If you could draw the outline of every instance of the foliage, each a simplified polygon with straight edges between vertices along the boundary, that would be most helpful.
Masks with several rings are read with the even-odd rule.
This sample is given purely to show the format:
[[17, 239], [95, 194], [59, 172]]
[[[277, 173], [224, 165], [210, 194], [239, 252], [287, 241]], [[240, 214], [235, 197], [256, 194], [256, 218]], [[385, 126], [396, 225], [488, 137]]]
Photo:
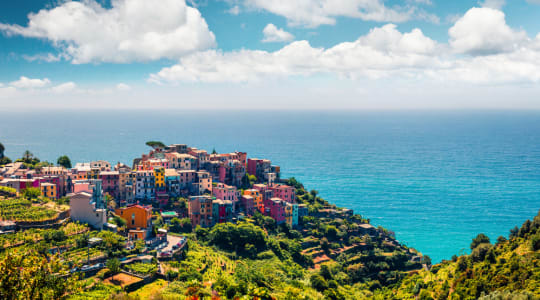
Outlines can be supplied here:
[[146, 142], [146, 145], [155, 149], [164, 149], [166, 147], [165, 144], [159, 141], [150, 141]]
[[471, 250], [474, 250], [478, 245], [488, 243], [486, 244], [490, 244], [490, 239], [485, 234], [481, 233], [479, 234], [478, 234], [476, 238], [473, 239], [471, 244], [470, 246]]
[[[24, 199], [5, 199], [0, 201], [0, 218], [4, 220], [21, 221], [44, 221], [49, 220], [55, 218], [58, 214], [59, 209], [52, 209], [46, 206], [40, 205], [33, 205], [31, 201]], [[33, 194], [32, 189], [27, 189], [25, 191], [31, 191], [28, 193]]]
[[156, 264], [148, 263], [134, 263], [126, 266], [126, 269], [133, 273], [143, 275], [151, 275], [156, 273], [157, 271], [157, 266]]
[[0, 297], [3, 299], [57, 299], [63, 296], [67, 292], [74, 287], [73, 281], [66, 269], [59, 261], [56, 257], [47, 258], [31, 250], [23, 251], [13, 250], [5, 253], [0, 261]]
[[180, 219], [176, 218], [173, 218], [170, 223], [170, 231], [176, 233], [188, 233], [192, 231], [192, 226], [191, 222], [189, 218], [184, 218]]
[[27, 188], [22, 191], [22, 196], [27, 199], [36, 199], [41, 196], [41, 191], [39, 188], [31, 187], [29, 188]]
[[432, 298], [439, 299], [536, 299], [540, 298], [540, 251], [531, 246], [537, 242], [540, 231], [540, 213], [532, 220], [526, 221], [521, 228], [512, 229], [509, 239], [499, 238], [495, 245], [491, 245], [487, 236], [480, 234], [474, 239], [471, 245], [473, 249], [471, 254], [457, 257], [451, 261], [444, 261], [440, 264], [435, 266], [431, 271], [422, 271], [417, 275], [408, 276], [401, 281], [399, 287], [392, 290], [384, 289], [383, 295], [395, 295], [397, 290], [398, 298], [407, 298], [417, 295], [428, 295]]
[[250, 257], [254, 257], [259, 252], [266, 248], [266, 236], [264, 232], [261, 228], [249, 223], [240, 223], [238, 226], [230, 223], [221, 223], [214, 226], [209, 232], [208, 241], [210, 244], [215, 245], [222, 249], [230, 251], [234, 251], [241, 255], [244, 255]]
[[64, 168], [68, 169], [72, 168], [71, 160], [70, 160], [68, 156], [64, 155], [62, 156], [60, 156], [57, 160], [57, 164], [64, 167]]
[[18, 191], [14, 188], [7, 187], [1, 186], [0, 187], [0, 195], [8, 196], [12, 197], [16, 196], [17, 192]]
[[113, 259], [109, 259], [106, 264], [107, 268], [112, 272], [110, 273], [117, 274], [120, 270], [120, 261], [116, 258], [111, 258]]

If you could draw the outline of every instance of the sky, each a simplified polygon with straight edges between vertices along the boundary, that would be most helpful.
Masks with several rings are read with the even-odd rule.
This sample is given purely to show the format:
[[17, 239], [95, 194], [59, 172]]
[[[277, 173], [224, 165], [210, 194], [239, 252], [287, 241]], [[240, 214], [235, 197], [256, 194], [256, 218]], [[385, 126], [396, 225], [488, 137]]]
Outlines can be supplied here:
[[297, 110], [368, 109], [540, 109], [540, 0], [385, 0], [119, 0], [20, 0], [0, 2], [0, 110], [67, 109], [293, 109]]

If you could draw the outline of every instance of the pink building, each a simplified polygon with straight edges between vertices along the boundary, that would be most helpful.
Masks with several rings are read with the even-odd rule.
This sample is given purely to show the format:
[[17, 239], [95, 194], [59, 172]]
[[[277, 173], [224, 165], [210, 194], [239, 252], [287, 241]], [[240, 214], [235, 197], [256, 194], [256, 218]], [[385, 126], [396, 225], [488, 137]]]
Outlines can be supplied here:
[[276, 222], [276, 224], [280, 224], [285, 222], [286, 220], [286, 202], [279, 198], [274, 197], [269, 200], [265, 201], [265, 215], [272, 217]]
[[236, 188], [237, 187], [227, 185], [222, 183], [217, 183], [217, 185], [212, 188], [212, 194], [218, 199], [231, 201], [233, 204], [233, 209], [235, 210], [239, 207], [238, 201], [239, 202], [238, 196], [239, 198], [239, 193]]
[[238, 201], [239, 192], [237, 191], [236, 187], [227, 185], [222, 183], [217, 183], [217, 185], [211, 189], [214, 196], [218, 199], [225, 200], [229, 200], [234, 202]]
[[295, 188], [290, 186], [279, 184], [274, 184], [269, 187], [273, 192], [273, 197], [281, 198], [283, 200], [290, 203], [294, 203], [295, 201]]
[[245, 214], [249, 216], [253, 215], [255, 208], [255, 199], [253, 196], [249, 195], [242, 195], [241, 198], [242, 207], [243, 207]]
[[119, 176], [120, 176], [118, 171], [104, 171], [100, 173], [100, 178], [102, 181], [102, 185], [104, 193], [108, 193], [110, 195], [114, 198], [118, 200], [120, 195], [119, 180]]

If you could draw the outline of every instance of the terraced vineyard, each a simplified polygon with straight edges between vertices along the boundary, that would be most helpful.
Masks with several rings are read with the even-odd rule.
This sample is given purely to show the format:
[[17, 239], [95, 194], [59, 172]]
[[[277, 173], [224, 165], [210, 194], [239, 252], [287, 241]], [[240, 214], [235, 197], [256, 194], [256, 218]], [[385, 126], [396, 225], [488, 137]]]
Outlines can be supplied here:
[[89, 257], [91, 261], [92, 260], [97, 259], [101, 257], [105, 257], [105, 253], [102, 251], [92, 248], [89, 249], [85, 248], [81, 248], [76, 250], [75, 250], [64, 253], [63, 256], [67, 261], [71, 261], [75, 264], [79, 264], [86, 263], [86, 262]]
[[17, 198], [13, 199], [5, 199], [0, 201], [0, 219], [4, 220], [17, 221], [24, 221], [28, 222], [37, 221], [44, 221], [48, 220], [53, 219], [58, 215], [58, 211], [47, 207], [42, 205], [33, 205], [31, 201], [24, 199], [20, 199]]
[[134, 263], [126, 266], [126, 269], [130, 272], [141, 275], [151, 275], [157, 272], [157, 265], [152, 263]]

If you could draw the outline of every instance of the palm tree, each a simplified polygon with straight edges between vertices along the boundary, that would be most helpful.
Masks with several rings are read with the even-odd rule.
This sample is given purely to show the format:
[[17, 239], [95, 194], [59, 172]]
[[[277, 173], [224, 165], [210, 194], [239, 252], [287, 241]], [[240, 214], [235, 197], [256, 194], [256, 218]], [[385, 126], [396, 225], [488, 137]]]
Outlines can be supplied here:
[[28, 163], [30, 163], [33, 157], [33, 154], [28, 150], [26, 150], [23, 154], [23, 160]]

